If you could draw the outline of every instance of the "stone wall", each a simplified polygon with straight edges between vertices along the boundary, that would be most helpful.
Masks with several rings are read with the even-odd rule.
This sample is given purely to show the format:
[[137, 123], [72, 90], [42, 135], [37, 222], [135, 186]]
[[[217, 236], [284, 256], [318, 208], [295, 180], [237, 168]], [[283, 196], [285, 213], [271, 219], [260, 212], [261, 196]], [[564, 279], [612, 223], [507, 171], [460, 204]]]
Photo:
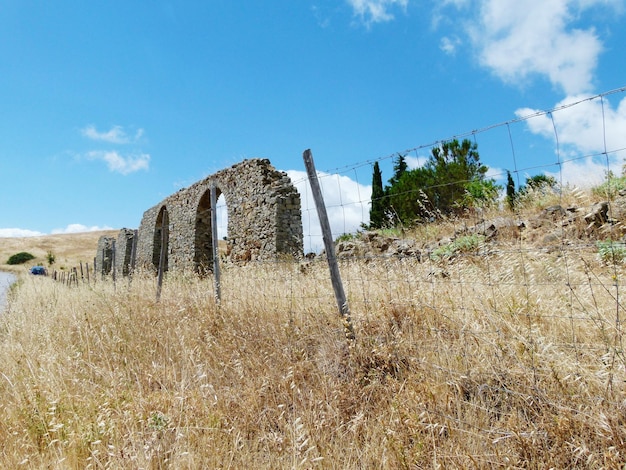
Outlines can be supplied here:
[[[144, 213], [137, 235], [125, 228], [118, 235], [116, 257], [116, 273], [127, 273], [131, 260], [129, 250], [136, 236], [136, 263], [138, 267], [153, 269], [158, 267], [161, 246], [165, 243], [166, 269], [186, 270], [192, 269], [198, 272], [211, 271], [213, 262], [212, 244], [210, 188], [215, 185], [218, 198], [222, 193], [227, 207], [228, 221], [228, 238], [226, 242], [226, 258], [235, 262], [274, 259], [281, 256], [301, 256], [303, 252], [303, 237], [300, 196], [287, 174], [276, 170], [267, 159], [249, 159], [218, 172], [168, 197]], [[98, 269], [105, 264], [98, 263]]]
[[98, 241], [97, 251], [95, 259], [95, 269], [102, 274], [106, 275], [111, 273], [113, 260], [113, 252], [115, 241], [116, 241], [114, 237], [106, 236], [101, 236]]
[[132, 267], [133, 245], [136, 240], [137, 231], [125, 228], [122, 228], [119, 233], [115, 244], [116, 249], [115, 264], [116, 274], [125, 276], [129, 274]]

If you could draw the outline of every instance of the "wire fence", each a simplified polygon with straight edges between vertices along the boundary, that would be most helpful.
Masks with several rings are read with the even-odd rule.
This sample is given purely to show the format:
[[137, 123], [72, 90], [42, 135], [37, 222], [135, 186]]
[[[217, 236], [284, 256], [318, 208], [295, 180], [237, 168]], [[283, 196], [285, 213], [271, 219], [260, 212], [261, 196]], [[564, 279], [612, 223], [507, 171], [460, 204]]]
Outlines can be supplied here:
[[[537, 423], [543, 411], [576, 412], [567, 402], [573, 396], [547, 397], [542, 392], [547, 380], [584, 395], [592, 378], [604, 387], [602, 397], [590, 392], [586, 400], [621, 403], [626, 374], [624, 350], [624, 284], [626, 195], [621, 195], [618, 186], [626, 153], [625, 87], [545, 111], [521, 111], [516, 119], [425, 144], [380, 158], [318, 172], [334, 238], [348, 233], [334, 246], [357, 341], [368, 338], [372, 351], [386, 351], [379, 363], [391, 376], [408, 363], [450, 385], [450, 393], [472, 398], [471, 405], [490, 417], [516, 407], [519, 419]], [[368, 231], [373, 164], [377, 162], [388, 171], [396, 157], [402, 154], [414, 168], [423, 163], [433, 148], [454, 138], [468, 138], [477, 143], [482, 161], [493, 169], [488, 175], [502, 184], [508, 170], [520, 188], [527, 177], [539, 174], [551, 175], [558, 183], [556, 190], [536, 192], [513, 211], [504, 202], [406, 229]], [[303, 259], [285, 259], [224, 266], [221, 279], [222, 307], [269, 309], [284, 312], [289, 318], [310, 316], [336, 309], [318, 218], [306, 176], [297, 179], [291, 178], [302, 195], [305, 247], [314, 254]], [[459, 411], [424, 404], [418, 418], [436, 434], [453, 432], [488, 435], [494, 443], [511, 437], [513, 432], [501, 422], [496, 426], [465, 418]], [[540, 426], [529, 425], [528, 439], [544, 439]], [[406, 341], [411, 355], [394, 356], [395, 346]], [[206, 295], [215, 296], [215, 285], [206, 280]], [[598, 428], [604, 425], [599, 415]]]
[[[604, 384], [604, 395], [586, 398], [619, 403], [626, 376], [626, 358], [624, 354], [624, 282], [626, 197], [620, 193], [626, 147], [625, 87], [544, 111], [522, 110], [516, 119], [442, 139], [379, 158], [318, 172], [334, 237], [349, 233], [336, 246], [342, 280], [353, 317], [356, 337], [370, 335], [374, 319], [383, 316], [395, 325], [393, 330], [417, 340], [414, 359], [420, 367], [455, 387], [459, 395], [474, 395], [473, 406], [482, 407], [487, 415], [501, 413], [506, 403], [518, 402], [526, 410], [539, 410], [541, 399], [555, 410], [572, 411], [567, 397], [547, 398], [541, 393], [547, 382], [580, 383], [580, 394], [591, 375]], [[502, 199], [495, 207], [478, 208], [413, 228], [368, 232], [364, 227], [369, 219], [372, 173], [375, 161], [388, 170], [400, 154], [414, 167], [424, 163], [433, 148], [448, 140], [467, 138], [477, 144], [482, 161], [491, 167], [489, 176], [504, 186], [509, 171], [519, 189], [531, 175], [550, 175], [558, 184], [554, 191], [538, 191], [512, 211]], [[264, 292], [254, 302], [285, 305], [293, 313], [307, 306], [313, 309], [333, 309], [333, 302], [320, 230], [307, 179], [293, 180], [302, 194], [305, 247], [318, 255], [306, 261], [259, 263], [254, 292]], [[512, 437], [510, 429], [469, 422], [454, 412], [424, 406], [425, 420], [442, 432], [478, 433], [491, 436], [494, 442]], [[373, 348], [384, 348], [393, 342], [383, 331], [376, 333]], [[520, 384], [510, 371], [513, 362], [529, 382]], [[529, 439], [543, 439], [540, 427], [531, 428]], [[481, 378], [479, 360], [490, 370], [490, 379]]]

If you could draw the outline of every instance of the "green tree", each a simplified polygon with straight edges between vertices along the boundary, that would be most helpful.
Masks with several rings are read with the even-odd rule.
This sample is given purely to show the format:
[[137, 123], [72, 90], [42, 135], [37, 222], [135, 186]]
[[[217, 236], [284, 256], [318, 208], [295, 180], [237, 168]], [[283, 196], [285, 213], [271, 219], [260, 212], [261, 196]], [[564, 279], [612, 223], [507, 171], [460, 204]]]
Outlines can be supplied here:
[[434, 218], [435, 216], [433, 205], [426, 192], [429, 188], [433, 186], [434, 176], [432, 170], [424, 167], [420, 167], [412, 170], [405, 171], [401, 176], [397, 182], [387, 188], [386, 192], [388, 199], [389, 211], [394, 220], [395, 224], [400, 223], [406, 225], [410, 225], [421, 220]]
[[476, 143], [466, 139], [461, 142], [454, 139], [432, 149], [431, 155], [424, 167], [411, 170], [402, 169], [400, 165], [403, 161], [399, 158], [396, 163], [396, 173], [399, 173], [399, 177], [391, 179], [387, 191], [391, 211], [402, 224], [409, 224], [442, 216], [460, 213], [469, 208], [486, 205], [495, 202], [501, 189], [494, 180], [486, 178], [488, 167], [481, 163]]
[[526, 182], [526, 187], [530, 188], [534, 190], [553, 190], [557, 185], [557, 181], [554, 177], [543, 174], [539, 174], [531, 177], [527, 177]]
[[404, 173], [408, 171], [408, 165], [406, 162], [406, 156], [402, 155], [403, 154], [399, 154], [394, 160], [394, 165], [393, 167], [394, 173], [392, 177], [389, 181], [389, 185], [392, 186], [398, 182], [401, 178]]
[[382, 174], [378, 162], [375, 162], [373, 170], [372, 183], [371, 208], [370, 211], [370, 228], [374, 229], [378, 229], [383, 226], [385, 217], [385, 195], [382, 180]]
[[427, 191], [439, 211], [444, 214], [458, 213], [468, 208], [492, 203], [495, 199], [500, 188], [496, 185], [494, 180], [485, 178], [489, 168], [481, 163], [476, 143], [472, 143], [469, 139], [465, 139], [460, 143], [456, 138], [432, 149], [432, 154], [425, 166], [434, 173], [434, 186]]
[[514, 210], [516, 195], [515, 184], [510, 171], [507, 170], [506, 201], [508, 206], [510, 210]]

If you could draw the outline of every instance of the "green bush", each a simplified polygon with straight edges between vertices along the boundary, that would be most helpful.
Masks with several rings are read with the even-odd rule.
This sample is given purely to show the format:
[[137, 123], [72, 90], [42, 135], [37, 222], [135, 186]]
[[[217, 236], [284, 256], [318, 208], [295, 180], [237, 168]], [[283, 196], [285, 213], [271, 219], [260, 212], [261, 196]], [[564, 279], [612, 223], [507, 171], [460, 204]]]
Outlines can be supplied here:
[[624, 243], [612, 241], [613, 240], [607, 240], [605, 241], [598, 241], [596, 244], [598, 250], [598, 254], [601, 260], [606, 263], [622, 263], [626, 257], [626, 247]]
[[606, 181], [598, 186], [592, 188], [593, 194], [604, 198], [613, 199], [619, 194], [619, 191], [626, 189], [626, 176], [618, 177], [609, 172], [607, 175]]
[[27, 252], [22, 252], [15, 254], [10, 257], [7, 262], [8, 265], [15, 265], [22, 264], [35, 258], [35, 256]]
[[461, 253], [476, 253], [484, 243], [485, 237], [481, 235], [473, 235], [463, 236], [456, 239], [449, 244], [435, 249], [431, 254], [431, 259], [438, 261], [444, 259], [450, 259]]

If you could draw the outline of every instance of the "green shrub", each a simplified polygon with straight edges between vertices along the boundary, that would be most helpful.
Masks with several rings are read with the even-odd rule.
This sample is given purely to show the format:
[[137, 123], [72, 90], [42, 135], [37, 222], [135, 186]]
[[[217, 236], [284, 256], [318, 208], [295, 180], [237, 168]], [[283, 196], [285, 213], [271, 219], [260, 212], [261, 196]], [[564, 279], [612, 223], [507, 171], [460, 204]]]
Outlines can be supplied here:
[[15, 254], [10, 257], [7, 262], [8, 265], [15, 265], [22, 264], [35, 258], [35, 256], [27, 252], [22, 252]]
[[598, 254], [601, 260], [606, 263], [622, 263], [626, 257], [626, 244], [609, 240], [595, 242], [598, 250]]
[[605, 182], [596, 187], [592, 188], [592, 193], [597, 196], [610, 199], [614, 199], [618, 195], [619, 191], [626, 189], [626, 176], [621, 176], [619, 177], [610, 172], [608, 172]]
[[485, 236], [475, 234], [474, 235], [470, 235], [459, 237], [447, 245], [435, 249], [431, 254], [431, 259], [438, 261], [442, 259], [449, 259], [460, 253], [470, 253], [475, 252], [484, 244]]
[[358, 238], [360, 234], [356, 233], [344, 233], [336, 238], [335, 243], [341, 242], [354, 240]]

